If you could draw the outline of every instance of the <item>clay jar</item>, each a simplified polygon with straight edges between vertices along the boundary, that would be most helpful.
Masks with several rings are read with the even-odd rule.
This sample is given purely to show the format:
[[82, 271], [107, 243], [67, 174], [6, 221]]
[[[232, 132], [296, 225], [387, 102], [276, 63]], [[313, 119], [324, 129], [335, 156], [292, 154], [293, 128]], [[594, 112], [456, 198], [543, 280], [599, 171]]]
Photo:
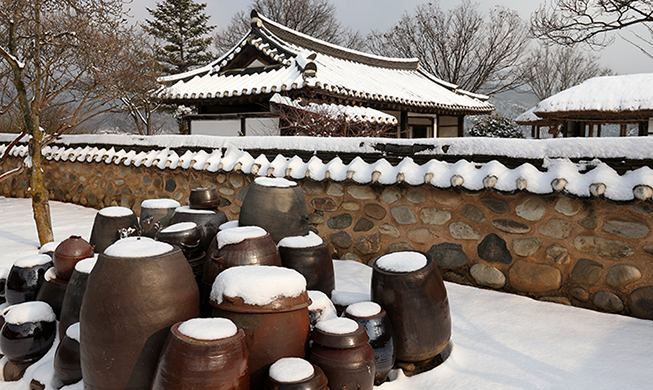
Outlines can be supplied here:
[[264, 389], [267, 390], [327, 390], [328, 380], [321, 368], [303, 359], [297, 358], [283, 358], [278, 360], [270, 367], [269, 374]]
[[62, 305], [68, 284], [68, 280], [63, 280], [57, 277], [54, 266], [52, 267], [45, 273], [44, 282], [41, 286], [35, 300], [47, 302], [52, 308], [58, 321], [60, 317]]
[[204, 256], [204, 252], [201, 247], [200, 244], [202, 237], [202, 232], [198, 225], [194, 222], [181, 222], [168, 226], [157, 233], [155, 238], [156, 240], [166, 242], [172, 245], [176, 245], [180, 247], [184, 255], [188, 260], [197, 258], [199, 256]]
[[375, 385], [379, 385], [385, 381], [390, 371], [394, 365], [395, 353], [394, 340], [390, 323], [385, 311], [377, 304], [373, 302], [361, 302], [348, 306], [345, 312], [345, 316], [354, 320], [362, 325], [368, 334], [370, 344], [374, 350], [376, 366]]
[[256, 178], [254, 182], [249, 186], [241, 207], [239, 222], [239, 226], [260, 226], [270, 233], [275, 243], [279, 242], [282, 238], [290, 236], [305, 236], [309, 231], [309, 218], [304, 195], [300, 186], [295, 182], [280, 178]]
[[227, 222], [226, 214], [222, 211], [195, 209], [190, 208], [186, 206], [183, 206], [176, 209], [171, 221], [171, 224], [175, 224], [181, 222], [194, 222], [198, 225], [202, 232], [202, 238], [200, 244], [202, 251], [206, 251], [217, 232], [220, 225]]
[[195, 318], [182, 323], [175, 324], [172, 328], [161, 353], [152, 385], [153, 390], [215, 389], [234, 390], [245, 390], [249, 388], [249, 380], [247, 359], [248, 355], [245, 343], [245, 333], [226, 318]]
[[321, 367], [328, 379], [330, 388], [344, 390], [371, 390], [374, 384], [375, 368], [375, 357], [373, 349], [368, 342], [369, 338], [362, 325], [348, 318], [336, 318], [330, 320], [322, 321], [318, 323], [312, 333], [311, 338], [314, 342], [310, 349], [309, 361]]
[[371, 298], [386, 310], [395, 336], [396, 360], [410, 362], [419, 362], [428, 360], [446, 352], [451, 334], [451, 320], [447, 293], [439, 271], [429, 255], [418, 252], [397, 252], [377, 258], [374, 262], [371, 289]]
[[102, 253], [110, 245], [123, 237], [134, 235], [138, 232], [139, 226], [138, 218], [134, 212], [126, 207], [114, 206], [101, 209], [95, 217], [89, 242], [94, 246], [95, 253]]
[[94, 248], [85, 240], [79, 236], [72, 235], [67, 239], [61, 242], [54, 251], [53, 258], [53, 262], [57, 277], [63, 280], [69, 280], [72, 275], [75, 264], [79, 261], [86, 258], [93, 257], [94, 253]]
[[66, 290], [62, 304], [60, 318], [59, 335], [61, 340], [65, 335], [66, 329], [73, 324], [79, 322], [79, 315], [83, 298], [86, 290], [89, 275], [97, 261], [96, 257], [79, 261], [76, 265]]
[[305, 277], [308, 290], [318, 290], [330, 296], [335, 287], [334, 268], [330, 253], [331, 253], [328, 243], [314, 233], [309, 231], [308, 235], [299, 237], [286, 237], [278, 242], [278, 248], [282, 263], [284, 267], [295, 269]]
[[8, 307], [2, 312], [5, 322], [0, 333], [0, 349], [11, 363], [26, 363], [35, 362], [45, 355], [52, 346], [55, 338], [56, 326], [56, 318], [50, 306], [46, 302], [35, 301], [21, 303]]
[[52, 265], [51, 256], [40, 254], [25, 257], [17, 260], [11, 268], [6, 280], [5, 293], [5, 298], [9, 306], [24, 302], [35, 300], [39, 290], [45, 279], [45, 273]]
[[221, 199], [216, 188], [214, 187], [210, 187], [206, 188], [196, 188], [192, 189], [189, 198], [189, 207], [193, 209], [198, 209], [217, 210], [221, 202]]
[[65, 385], [72, 384], [78, 382], [82, 379], [82, 375], [80, 362], [79, 323], [76, 323], [67, 328], [64, 336], [56, 349], [53, 363], [55, 376]]
[[80, 347], [81, 363], [85, 389], [149, 389], [160, 353], [171, 326], [178, 322], [197, 317], [199, 313], [199, 295], [190, 266], [179, 248], [144, 237], [128, 237], [117, 242], [106, 249], [100, 256], [89, 277], [80, 313], [81, 332], [83, 339]]
[[0, 268], [0, 304], [4, 303], [6, 301], [5, 297], [5, 293], [6, 281], [9, 274], [9, 269], [4, 268]]
[[308, 309], [310, 301], [305, 290], [305, 280], [298, 272], [286, 268], [270, 266], [241, 266], [226, 269], [217, 276], [211, 295], [211, 303], [213, 307], [213, 316], [231, 319], [236, 325], [244, 330], [249, 354], [250, 389], [259, 389], [263, 387], [268, 374], [268, 369], [271, 364], [282, 357], [305, 357], [310, 323]]
[[176, 208], [181, 207], [180, 203], [172, 199], [149, 199], [141, 202], [141, 208], [139, 222], [141, 231], [141, 235], [154, 238], [157, 232], [170, 225], [171, 220]]

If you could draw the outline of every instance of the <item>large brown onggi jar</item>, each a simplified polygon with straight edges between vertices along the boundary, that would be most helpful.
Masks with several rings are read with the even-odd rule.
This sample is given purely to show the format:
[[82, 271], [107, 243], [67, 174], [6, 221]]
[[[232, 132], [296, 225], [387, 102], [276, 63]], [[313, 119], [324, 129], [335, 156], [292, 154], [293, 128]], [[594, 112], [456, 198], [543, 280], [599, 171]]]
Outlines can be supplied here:
[[56, 316], [57, 320], [60, 320], [62, 305], [69, 281], [58, 278], [54, 267], [52, 267], [46, 271], [43, 284], [42, 284], [36, 297], [36, 301], [42, 301], [48, 303], [52, 308]]
[[192, 189], [189, 198], [189, 207], [193, 209], [199, 209], [218, 210], [221, 202], [221, 199], [217, 190], [215, 187], [208, 187], [204, 188], [196, 188]]
[[171, 326], [180, 321], [184, 321], [199, 316], [199, 294], [191, 268], [179, 248], [144, 237], [128, 237], [117, 242], [106, 249], [100, 256], [89, 277], [80, 313], [80, 326], [82, 341], [80, 350], [85, 389], [149, 389], [160, 353]]
[[56, 350], [53, 364], [55, 376], [65, 385], [72, 384], [78, 382], [82, 379], [81, 364], [80, 362], [79, 323], [75, 323], [66, 329], [65, 334], [58, 346]]
[[60, 341], [65, 335], [66, 330], [71, 325], [79, 322], [79, 315], [83, 298], [86, 290], [89, 275], [97, 261], [98, 260], [95, 257], [82, 260], [76, 264], [70, 280], [66, 289], [61, 308], [59, 332]]
[[176, 208], [181, 207], [180, 203], [172, 199], [161, 198], [163, 199], [148, 199], [141, 202], [141, 206], [139, 222], [142, 235], [149, 237], [154, 238], [157, 232], [170, 225], [171, 220]]
[[268, 377], [265, 384], [264, 390], [328, 390], [328, 379], [320, 367], [303, 359], [290, 357], [277, 360], [270, 368]]
[[245, 333], [226, 318], [196, 318], [183, 322], [176, 323], [171, 329], [158, 362], [151, 390], [187, 390], [202, 389], [245, 390], [249, 388], [248, 362], [248, 354], [245, 342]]
[[348, 318], [337, 318], [318, 322], [311, 336], [313, 343], [310, 350], [309, 362], [321, 367], [328, 379], [329, 388], [343, 390], [372, 390], [374, 385], [375, 369], [375, 358], [374, 351], [368, 342], [369, 338], [362, 325]]
[[58, 278], [68, 281], [72, 275], [75, 264], [79, 261], [86, 258], [93, 257], [94, 249], [89, 243], [80, 236], [73, 235], [61, 242], [54, 251], [53, 258], [54, 267]]
[[275, 243], [279, 242], [282, 238], [290, 236], [303, 236], [309, 233], [309, 218], [304, 195], [300, 186], [295, 182], [280, 178], [269, 178], [259, 177], [248, 187], [239, 216], [239, 226], [260, 226], [270, 233]]
[[182, 222], [196, 222], [202, 233], [202, 237], [199, 245], [202, 251], [206, 251], [215, 235], [217, 234], [219, 226], [228, 221], [226, 214], [223, 211], [217, 210], [193, 209], [187, 206], [183, 206], [176, 209], [170, 223], [175, 224]]
[[447, 293], [438, 268], [428, 254], [417, 252], [397, 252], [377, 258], [374, 262], [372, 276], [371, 299], [381, 305], [386, 311], [391, 323], [395, 338], [397, 360], [409, 362], [418, 362], [425, 361], [447, 352], [451, 335], [451, 319]]
[[219, 274], [214, 283], [210, 301], [213, 306], [213, 316], [231, 319], [236, 325], [244, 330], [249, 353], [250, 389], [260, 389], [264, 385], [270, 364], [283, 357], [305, 357], [310, 325], [308, 310], [310, 303], [305, 287], [305, 279], [296, 271], [280, 267], [268, 266], [242, 266], [229, 268]]
[[10, 362], [17, 363], [28, 363], [37, 361], [45, 355], [53, 345], [56, 334], [56, 318], [51, 308], [47, 303], [38, 301], [20, 303], [7, 307], [2, 313], [5, 322], [0, 332], [0, 349]]
[[121, 238], [134, 235], [138, 232], [139, 226], [139, 222], [135, 213], [129, 208], [118, 206], [112, 206], [101, 209], [96, 215], [93, 225], [89, 242], [93, 246], [96, 253], [102, 253], [109, 246]]
[[296, 270], [306, 278], [308, 290], [318, 290], [330, 296], [335, 287], [335, 280], [333, 262], [331, 258], [331, 252], [328, 243], [312, 232], [305, 236], [295, 237], [286, 237], [279, 241], [278, 246], [279, 253], [281, 257], [282, 265]]
[[38, 254], [21, 258], [15, 261], [8, 274], [5, 286], [5, 298], [8, 305], [13, 305], [24, 302], [34, 301], [42, 284], [45, 282], [45, 274], [49, 268], [53, 265], [50, 256], [43, 254]]

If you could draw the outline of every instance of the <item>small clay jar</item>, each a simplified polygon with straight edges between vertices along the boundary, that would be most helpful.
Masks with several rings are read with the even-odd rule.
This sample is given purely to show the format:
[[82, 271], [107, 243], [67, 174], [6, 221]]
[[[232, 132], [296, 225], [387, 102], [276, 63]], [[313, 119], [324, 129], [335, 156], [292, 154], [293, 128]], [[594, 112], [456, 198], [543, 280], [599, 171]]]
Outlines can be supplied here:
[[348, 318], [336, 318], [318, 323], [312, 333], [311, 338], [314, 342], [310, 350], [309, 358], [310, 362], [321, 367], [328, 379], [330, 388], [342, 390], [372, 390], [374, 385], [375, 369], [375, 358], [374, 351], [368, 342], [369, 339], [365, 330], [362, 325]]
[[221, 199], [217, 190], [215, 187], [210, 187], [206, 188], [196, 188], [192, 189], [189, 198], [189, 207], [194, 209], [218, 210], [221, 202]]
[[245, 342], [245, 335], [242, 329], [238, 329], [231, 321], [225, 318], [196, 318], [183, 322], [177, 322], [171, 329], [158, 362], [152, 385], [152, 390], [181, 390], [204, 389], [244, 390], [249, 389], [248, 354]]
[[56, 316], [59, 321], [63, 302], [69, 281], [58, 278], [54, 267], [52, 267], [46, 271], [44, 283], [42, 284], [36, 297], [36, 301], [42, 301], [48, 303], [52, 308]]
[[0, 268], [0, 304], [4, 303], [6, 301], [5, 297], [5, 293], [6, 281], [9, 273], [9, 269], [4, 268]]
[[9, 361], [17, 364], [35, 362], [45, 355], [54, 344], [56, 329], [56, 317], [50, 306], [46, 302], [34, 301], [9, 306], [2, 312], [5, 322], [0, 333], [0, 348]]
[[6, 280], [5, 293], [5, 299], [9, 305], [13, 305], [24, 302], [34, 301], [42, 284], [45, 282], [45, 273], [53, 264], [50, 256], [42, 254], [38, 254], [25, 257], [17, 260], [11, 268]]
[[303, 359], [290, 357], [277, 360], [270, 368], [269, 373], [264, 389], [267, 390], [328, 390], [328, 381], [326, 376], [320, 367]]
[[219, 226], [226, 222], [227, 222], [227, 216], [223, 211], [219, 211], [199, 209], [192, 209], [187, 206], [183, 206], [176, 209], [171, 221], [171, 224], [175, 224], [181, 222], [195, 222], [199, 227], [202, 232], [202, 237], [200, 243], [201, 251], [207, 251], [212, 239], [214, 238], [218, 231]]
[[101, 209], [95, 217], [89, 242], [94, 246], [95, 253], [103, 253], [106, 248], [121, 238], [138, 234], [139, 224], [137, 216], [133, 211], [125, 207], [116, 206], [112, 206]]
[[155, 238], [156, 240], [166, 242], [172, 245], [179, 246], [187, 259], [194, 259], [200, 256], [204, 256], [204, 252], [200, 245], [202, 237], [202, 232], [198, 225], [194, 222], [182, 222], [170, 225], [157, 233]]
[[53, 258], [54, 267], [58, 278], [64, 280], [69, 280], [72, 275], [75, 264], [79, 261], [86, 258], [93, 257], [94, 253], [94, 248], [85, 240], [79, 236], [73, 235], [61, 242], [54, 251]]
[[82, 379], [82, 374], [80, 361], [79, 322], [68, 327], [63, 337], [56, 350], [53, 364], [56, 377], [65, 385], [69, 385], [78, 382]]
[[308, 235], [299, 237], [287, 237], [278, 242], [278, 248], [282, 263], [284, 267], [295, 269], [299, 272], [306, 278], [308, 290], [318, 290], [330, 296], [335, 287], [335, 280], [333, 263], [331, 257], [331, 251], [328, 243], [314, 233], [310, 231]]
[[368, 335], [370, 344], [374, 350], [376, 365], [375, 385], [379, 385], [385, 381], [390, 371], [394, 365], [395, 357], [395, 351], [394, 340], [390, 323], [385, 311], [377, 304], [373, 302], [361, 302], [349, 306], [345, 311], [345, 316], [361, 324], [365, 329]]
[[141, 235], [152, 238], [154, 238], [159, 231], [170, 225], [172, 217], [176, 209], [181, 206], [180, 203], [172, 199], [148, 199], [141, 202], [141, 206], [139, 222], [141, 231]]
[[61, 309], [59, 332], [60, 340], [64, 338], [66, 329], [73, 324], [79, 322], [79, 315], [84, 295], [86, 290], [88, 278], [97, 260], [94, 256], [93, 258], [85, 259], [77, 263], [73, 272], [64, 296]]

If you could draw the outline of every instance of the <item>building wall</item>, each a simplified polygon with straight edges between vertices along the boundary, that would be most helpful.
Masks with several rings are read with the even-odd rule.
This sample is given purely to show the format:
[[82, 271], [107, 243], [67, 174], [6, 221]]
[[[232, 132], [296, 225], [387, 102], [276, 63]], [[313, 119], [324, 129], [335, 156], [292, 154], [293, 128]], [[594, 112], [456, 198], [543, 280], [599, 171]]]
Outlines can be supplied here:
[[[306, 179], [298, 181], [304, 190], [313, 229], [332, 244], [339, 258], [368, 263], [379, 255], [400, 250], [418, 250], [430, 253], [438, 264], [446, 280], [530, 296], [539, 299], [604, 311], [653, 318], [653, 204], [650, 200], [619, 204], [600, 199], [576, 199], [557, 193], [541, 196], [520, 192], [509, 194], [488, 190], [469, 192], [459, 188], [439, 189], [429, 185], [413, 186], [398, 184], [385, 186], [377, 184], [359, 185], [352, 182], [314, 181]], [[45, 160], [45, 181], [52, 199], [98, 208], [118, 205], [132, 208], [139, 215], [141, 200], [156, 198], [172, 198], [186, 205], [191, 188], [215, 186], [223, 198], [221, 209], [236, 220], [248, 186], [255, 176], [234, 172], [229, 173], [149, 167], [99, 162], [77, 162]], [[28, 185], [24, 175], [0, 183], [0, 196], [25, 197]], [[20, 160], [10, 156], [1, 168], [3, 172], [16, 166]]]

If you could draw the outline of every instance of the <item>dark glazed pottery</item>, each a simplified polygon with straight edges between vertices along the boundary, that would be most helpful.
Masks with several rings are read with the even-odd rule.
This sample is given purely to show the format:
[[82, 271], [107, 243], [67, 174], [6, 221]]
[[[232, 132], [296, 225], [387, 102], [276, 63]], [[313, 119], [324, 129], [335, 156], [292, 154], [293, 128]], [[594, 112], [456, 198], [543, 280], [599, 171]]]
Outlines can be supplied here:
[[199, 226], [194, 222], [183, 222], [171, 225], [163, 229], [157, 233], [155, 239], [161, 241], [178, 246], [181, 248], [184, 255], [188, 260], [196, 258], [200, 256], [204, 257], [204, 251], [200, 245], [202, 237], [202, 232]]
[[294, 248], [281, 246], [278, 248], [282, 264], [285, 267], [295, 269], [305, 277], [307, 282], [307, 290], [318, 290], [330, 296], [335, 287], [335, 280], [333, 264], [328, 243], [323, 240], [322, 244], [318, 246], [306, 248]]
[[248, 362], [247, 363], [248, 353], [245, 342], [245, 334], [240, 328], [234, 336], [216, 340], [201, 340], [184, 335], [179, 330], [180, 323], [176, 323], [172, 328], [164, 346], [157, 367], [152, 386], [152, 390], [183, 390], [206, 389], [245, 390], [249, 388]]
[[189, 207], [193, 209], [198, 209], [217, 210], [221, 202], [221, 199], [218, 192], [216, 188], [212, 187], [206, 188], [196, 188], [192, 189], [189, 198]]
[[[190, 266], [179, 248], [174, 247], [171, 251], [158, 255], [143, 257], [118, 257], [101, 254], [89, 277], [80, 313], [81, 334], [83, 339], [80, 350], [85, 389], [149, 389], [160, 353], [171, 326], [178, 322], [199, 316], [199, 295]], [[156, 242], [148, 238], [139, 238], [151, 242]]]
[[7, 278], [9, 273], [9, 269], [4, 268], [0, 268], [0, 304], [4, 303], [6, 301], [5, 296], [5, 291]]
[[[139, 222], [135, 213], [127, 208], [115, 206], [105, 208], [99, 211], [94, 220], [89, 243], [94, 246], [95, 253], [103, 253], [106, 248], [121, 238], [134, 235], [138, 232], [139, 226]], [[119, 211], [124, 213], [119, 216], [114, 216], [113, 210], [120, 209]]]
[[[0, 333], [0, 349], [9, 361], [17, 364], [35, 362], [45, 355], [53, 345], [56, 331], [56, 322], [54, 314], [47, 304], [42, 302], [26, 302], [20, 304], [14, 305], [7, 308], [3, 311], [5, 322]], [[29, 305], [39, 311], [47, 313], [45, 316], [38, 316], [27, 322], [13, 322], [9, 316], [9, 311], [23, 309]]]
[[171, 224], [175, 224], [181, 222], [194, 222], [198, 225], [202, 232], [202, 238], [200, 244], [202, 251], [207, 251], [212, 239], [214, 238], [218, 231], [219, 226], [227, 221], [226, 215], [223, 211], [201, 210], [194, 210], [187, 207], [181, 207], [176, 209], [171, 221]]
[[141, 233], [141, 235], [152, 238], [161, 230], [170, 225], [171, 220], [176, 208], [180, 207], [179, 202], [171, 199], [150, 199], [142, 201], [139, 221]]
[[327, 333], [316, 327], [311, 336], [313, 343], [310, 350], [309, 358], [310, 362], [321, 367], [328, 379], [329, 388], [343, 390], [372, 390], [374, 384], [375, 368], [375, 359], [374, 352], [368, 341], [368, 336], [362, 325], [358, 324], [358, 329], [352, 333], [340, 334]]
[[42, 284], [36, 297], [36, 301], [42, 301], [48, 303], [52, 308], [58, 321], [60, 317], [62, 305], [68, 284], [68, 280], [63, 280], [57, 277], [54, 267], [51, 267], [46, 273], [44, 283]]
[[79, 236], [73, 235], [59, 244], [55, 250], [53, 256], [53, 261], [56, 274], [61, 280], [69, 280], [72, 275], [75, 264], [82, 259], [93, 257], [94, 253], [94, 248], [85, 240]]
[[[62, 339], [56, 350], [53, 364], [55, 376], [65, 385], [69, 385], [80, 381], [82, 377], [80, 358], [80, 344], [78, 340], [74, 335], [72, 338], [69, 330]], [[79, 322], [71, 326], [72, 328], [76, 328], [76, 336], [78, 336], [79, 330]]]
[[79, 322], [79, 314], [81, 309], [82, 301], [86, 290], [89, 273], [96, 261], [95, 259], [85, 259], [78, 263], [74, 270], [65, 293], [61, 308], [59, 332], [60, 339], [64, 338], [66, 329], [73, 324]]
[[394, 340], [390, 322], [386, 314], [385, 310], [381, 309], [379, 313], [375, 315], [367, 317], [359, 317], [351, 314], [345, 311], [345, 316], [361, 324], [364, 328], [369, 337], [369, 342], [374, 351], [376, 364], [375, 385], [379, 385], [385, 381], [390, 371], [394, 365], [395, 355], [395, 351]]
[[447, 293], [439, 271], [429, 255], [422, 253], [427, 259], [426, 265], [421, 269], [411, 272], [392, 272], [381, 269], [377, 264], [379, 259], [375, 260], [373, 267], [371, 294], [372, 299], [384, 308], [390, 321], [395, 338], [396, 354], [396, 360], [411, 362], [420, 362], [433, 358], [446, 350], [451, 336], [451, 319]]
[[326, 376], [321, 368], [314, 364], [313, 363], [314, 374], [310, 377], [304, 380], [297, 382], [279, 382], [270, 377], [267, 378], [264, 389], [267, 390], [329, 390], [328, 381]]
[[34, 301], [42, 284], [44, 283], [46, 271], [53, 266], [51, 259], [48, 255], [34, 255], [17, 260], [10, 270], [9, 274], [7, 277], [5, 288], [5, 298], [8, 305], [13, 305], [24, 302]]
[[254, 181], [249, 187], [241, 208], [239, 219], [239, 226], [260, 226], [270, 233], [275, 243], [279, 242], [282, 238], [292, 236], [303, 236], [309, 233], [309, 218], [304, 195], [301, 187], [297, 185], [285, 188], [264, 186], [256, 183], [260, 178]]

